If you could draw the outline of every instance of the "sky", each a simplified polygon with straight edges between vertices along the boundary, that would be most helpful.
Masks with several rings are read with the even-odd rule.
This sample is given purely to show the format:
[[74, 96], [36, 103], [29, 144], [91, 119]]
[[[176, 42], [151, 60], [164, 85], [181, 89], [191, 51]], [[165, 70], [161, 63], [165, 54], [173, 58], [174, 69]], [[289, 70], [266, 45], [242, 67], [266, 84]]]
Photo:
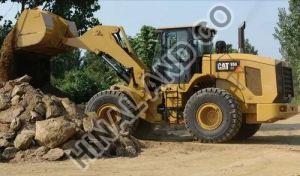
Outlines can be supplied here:
[[[288, 8], [288, 0], [262, 0], [258, 1], [252, 0], [231, 0], [224, 1], [210, 0], [172, 0], [156, 0], [152, 1], [142, 0], [135, 0], [131, 1], [127, 0], [100, 0], [101, 10], [94, 15], [105, 25], [120, 25], [125, 27], [127, 34], [132, 36], [139, 32], [140, 28], [144, 25], [148, 25], [156, 27], [184, 25], [191, 25], [199, 21], [209, 21], [209, 13], [212, 8], [219, 5], [225, 6], [231, 13], [232, 19], [230, 24], [225, 28], [219, 29], [215, 40], [222, 40], [232, 44], [234, 48], [237, 48], [238, 35], [237, 30], [244, 20], [247, 24], [246, 31], [246, 38], [249, 38], [251, 43], [259, 50], [259, 54], [277, 59], [281, 59], [281, 55], [279, 51], [280, 46], [278, 41], [274, 39], [275, 27], [278, 20], [278, 8]], [[7, 19], [14, 19], [14, 16], [20, 8], [16, 3], [10, 3], [0, 4], [0, 15], [4, 16]], [[215, 16], [219, 22], [224, 22], [228, 18], [225, 18], [224, 13], [218, 12]]]

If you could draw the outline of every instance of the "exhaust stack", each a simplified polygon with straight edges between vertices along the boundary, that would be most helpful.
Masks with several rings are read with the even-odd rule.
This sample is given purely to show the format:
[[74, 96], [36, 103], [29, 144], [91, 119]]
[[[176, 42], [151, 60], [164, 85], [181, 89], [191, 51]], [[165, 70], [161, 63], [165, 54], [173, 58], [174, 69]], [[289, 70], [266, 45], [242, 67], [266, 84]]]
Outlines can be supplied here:
[[239, 52], [241, 53], [245, 53], [245, 34], [246, 22], [244, 21], [242, 25], [239, 27], [238, 32], [238, 38]]

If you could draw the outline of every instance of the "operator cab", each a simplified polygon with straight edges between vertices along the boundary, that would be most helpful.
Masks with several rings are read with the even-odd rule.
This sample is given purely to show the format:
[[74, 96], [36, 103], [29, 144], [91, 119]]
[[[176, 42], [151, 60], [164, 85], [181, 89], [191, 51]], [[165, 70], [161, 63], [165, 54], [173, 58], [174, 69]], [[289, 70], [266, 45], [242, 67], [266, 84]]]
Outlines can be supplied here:
[[156, 75], [163, 79], [163, 84], [173, 84], [188, 83], [194, 74], [202, 72], [202, 58], [204, 54], [211, 54], [212, 52], [213, 43], [212, 41], [216, 33], [216, 30], [201, 26], [181, 26], [179, 27], [169, 27], [161, 28], [157, 29], [158, 37], [158, 42], [156, 48], [153, 67], [152, 69]]

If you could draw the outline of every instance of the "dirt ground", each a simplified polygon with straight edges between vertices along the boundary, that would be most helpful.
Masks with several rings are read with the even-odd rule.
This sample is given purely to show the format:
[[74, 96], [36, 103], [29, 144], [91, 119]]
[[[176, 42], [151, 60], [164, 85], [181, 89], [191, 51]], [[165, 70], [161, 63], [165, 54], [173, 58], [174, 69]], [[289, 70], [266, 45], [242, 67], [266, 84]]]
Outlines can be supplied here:
[[203, 176], [216, 176], [220, 175], [225, 176], [247, 175], [300, 176], [300, 114], [288, 120], [275, 123], [277, 124], [264, 125], [257, 135], [244, 143], [218, 144], [204, 144], [193, 142], [189, 136], [183, 131], [177, 131], [173, 134], [170, 134], [158, 141], [144, 141], [147, 146], [139, 156], [134, 158], [123, 158], [101, 159], [94, 161], [87, 170], [83, 171], [78, 168], [72, 161], [48, 162], [38, 163], [16, 163], [0, 164], [0, 176], [17, 176], [21, 175], [36, 176], [74, 176], [83, 175], [87, 176], [106, 175], [114, 175], [127, 176], [139, 175], [148, 176], [157, 175], [172, 176], [176, 175]]

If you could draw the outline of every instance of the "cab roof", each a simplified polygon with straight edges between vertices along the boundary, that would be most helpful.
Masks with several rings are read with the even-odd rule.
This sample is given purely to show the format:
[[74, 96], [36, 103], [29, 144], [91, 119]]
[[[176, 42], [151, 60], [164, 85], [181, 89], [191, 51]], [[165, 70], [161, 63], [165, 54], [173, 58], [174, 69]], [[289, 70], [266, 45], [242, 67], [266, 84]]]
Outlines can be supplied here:
[[157, 28], [157, 30], [161, 30], [172, 29], [187, 28], [192, 28], [195, 26], [191, 25], [183, 25], [179, 26], [166, 26]]
[[[199, 27], [202, 25], [200, 24], [196, 25], [184, 25], [174, 26], [170, 26], [160, 27], [155, 30], [161, 31], [159, 30], [166, 30], [177, 29], [190, 28], [194, 28]], [[217, 31], [215, 29], [204, 26], [204, 28], [206, 28], [208, 30], [214, 31], [216, 33]]]

